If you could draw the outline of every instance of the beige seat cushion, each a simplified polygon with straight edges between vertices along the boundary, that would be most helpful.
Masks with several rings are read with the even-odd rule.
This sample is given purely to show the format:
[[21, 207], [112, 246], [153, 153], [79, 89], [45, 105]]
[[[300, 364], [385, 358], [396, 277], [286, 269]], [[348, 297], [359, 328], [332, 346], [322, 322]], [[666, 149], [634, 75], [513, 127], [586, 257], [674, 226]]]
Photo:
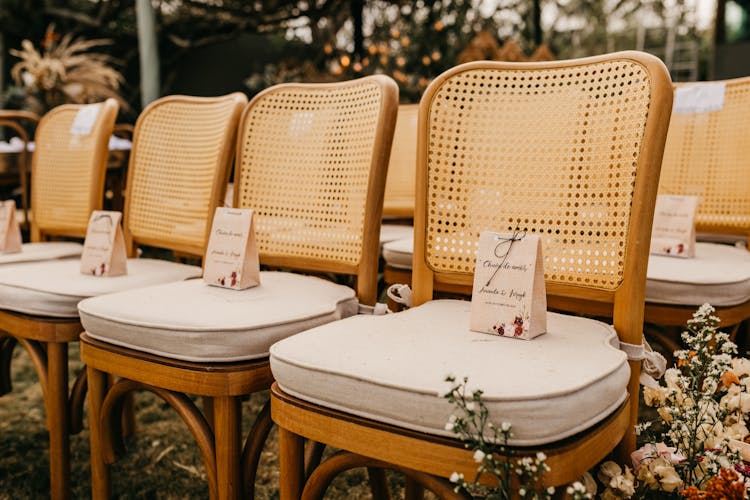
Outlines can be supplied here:
[[355, 314], [358, 308], [358, 302], [353, 289], [318, 278], [280, 272], [262, 272], [260, 286], [240, 291], [209, 286], [201, 280], [193, 280], [98, 297], [82, 301], [79, 305], [82, 324], [89, 335], [103, 341], [171, 358], [201, 362], [220, 362], [245, 360], [267, 357], [270, 344], [301, 331]]
[[653, 255], [649, 257], [646, 292], [646, 301], [655, 303], [697, 306], [707, 302], [715, 306], [728, 306], [740, 304], [750, 300], [750, 252], [743, 248], [715, 243], [697, 242], [696, 247], [696, 257], [690, 259]]
[[747, 247], [748, 238], [746, 236], [716, 233], [696, 233], [696, 240], [700, 242], [720, 243], [738, 246], [739, 247]]
[[80, 274], [80, 262], [77, 258], [44, 262], [15, 264], [0, 267], [0, 309], [42, 316], [78, 318], [77, 304], [82, 299], [146, 286], [183, 280], [201, 275], [201, 268], [155, 259], [129, 259], [127, 263], [128, 275], [112, 277], [101, 277]]
[[391, 241], [383, 245], [382, 254], [387, 265], [395, 268], [412, 270], [413, 246], [413, 237], [410, 238], [407, 238]]
[[385, 244], [395, 240], [406, 239], [413, 239], [413, 226], [393, 224], [382, 224], [380, 234], [380, 243], [381, 247]]
[[38, 242], [34, 243], [24, 243], [20, 252], [4, 254], [0, 252], [0, 265], [5, 264], [28, 262], [35, 262], [73, 257], [77, 257], [81, 255], [83, 247], [81, 244], [73, 242]]
[[444, 379], [449, 373], [461, 378], [468, 375], [470, 386], [484, 390], [483, 398], [494, 422], [510, 422], [513, 426], [512, 444], [537, 445], [552, 442], [584, 430], [612, 413], [626, 398], [630, 371], [625, 354], [616, 348], [617, 338], [613, 329], [603, 323], [578, 317], [548, 313], [548, 333], [529, 341], [473, 332], [468, 329], [470, 302], [440, 299], [400, 313], [381, 316], [357, 316], [309, 330], [274, 344], [270, 351], [271, 370], [284, 391], [308, 401], [375, 420], [431, 434], [453, 436], [444, 427], [454, 408], [441, 396], [447, 389]]

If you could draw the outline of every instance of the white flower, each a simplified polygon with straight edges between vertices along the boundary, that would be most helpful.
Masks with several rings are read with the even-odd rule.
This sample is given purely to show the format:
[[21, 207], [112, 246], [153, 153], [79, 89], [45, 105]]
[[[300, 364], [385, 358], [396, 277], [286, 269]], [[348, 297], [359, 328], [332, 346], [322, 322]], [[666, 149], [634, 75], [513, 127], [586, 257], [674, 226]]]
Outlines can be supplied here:
[[454, 429], [455, 424], [449, 422], [445, 424], [445, 430], [448, 431], [453, 431]]
[[485, 454], [481, 449], [477, 449], [474, 454], [473, 458], [476, 463], [480, 463], [484, 460], [485, 456]]
[[458, 474], [457, 472], [453, 472], [449, 478], [449, 481], [453, 483], [456, 483], [463, 479], [463, 474]]
[[23, 71], [21, 75], [21, 78], [25, 87], [29, 87], [30, 88], [35, 87], [36, 83], [36, 77], [31, 73], [27, 71]]
[[501, 431], [504, 433], [506, 433], [510, 431], [511, 429], [511, 424], [508, 422], [503, 422], [501, 425]]
[[737, 376], [741, 379], [744, 377], [750, 376], [750, 359], [744, 358], [736, 358], [732, 359], [732, 369]]
[[470, 401], [466, 403], [466, 410], [469, 411], [474, 411], [475, 407], [475, 403], [471, 401]]
[[669, 465], [656, 465], [653, 469], [654, 473], [658, 476], [662, 490], [669, 492], [676, 491], [682, 484], [682, 480], [671, 464]]

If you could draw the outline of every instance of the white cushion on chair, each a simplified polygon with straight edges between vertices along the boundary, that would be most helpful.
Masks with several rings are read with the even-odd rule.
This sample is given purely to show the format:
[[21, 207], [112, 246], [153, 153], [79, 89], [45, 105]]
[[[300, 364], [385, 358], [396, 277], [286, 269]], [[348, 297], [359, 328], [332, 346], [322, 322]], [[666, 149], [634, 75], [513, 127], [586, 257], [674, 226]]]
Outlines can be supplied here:
[[413, 239], [413, 226], [408, 225], [388, 224], [382, 224], [380, 234], [380, 243], [381, 247], [386, 243], [401, 239]]
[[36, 242], [22, 244], [21, 252], [11, 253], [0, 253], [0, 265], [25, 262], [35, 262], [81, 256], [83, 247], [80, 243], [72, 242]]
[[61, 260], [0, 266], [0, 309], [42, 316], [78, 318], [77, 303], [85, 298], [163, 283], [178, 281], [201, 275], [201, 268], [157, 259], [127, 259], [127, 275], [112, 277], [101, 277], [80, 274], [80, 261], [76, 259]]
[[245, 360], [267, 357], [270, 344], [301, 331], [358, 313], [358, 302], [354, 292], [351, 288], [314, 277], [282, 272], [262, 272], [260, 286], [240, 291], [210, 286], [199, 279], [98, 297], [82, 301], [79, 305], [82, 324], [89, 335], [103, 341], [171, 358], [201, 362], [221, 362]]
[[495, 423], [506, 421], [513, 425], [512, 444], [535, 445], [549, 443], [582, 431], [611, 414], [626, 398], [630, 371], [625, 354], [612, 345], [618, 342], [614, 330], [603, 323], [584, 318], [548, 313], [548, 333], [529, 341], [473, 332], [468, 329], [470, 302], [439, 299], [403, 312], [382, 316], [357, 316], [307, 331], [274, 344], [270, 351], [271, 369], [281, 388], [292, 395], [328, 407], [375, 420], [431, 434], [453, 436], [444, 427], [454, 408], [441, 396], [447, 389], [444, 379], [449, 373], [461, 378], [468, 375], [470, 386], [484, 390], [483, 398]]
[[383, 245], [382, 253], [386, 264], [392, 267], [402, 269], [412, 269], [413, 247], [413, 237], [407, 238], [391, 241]]
[[646, 298], [647, 302], [680, 305], [699, 305], [708, 302], [715, 306], [730, 306], [740, 304], [750, 300], [750, 253], [744, 248], [714, 243], [697, 242], [696, 247], [696, 257], [687, 259], [654, 255], [649, 256], [647, 277]]

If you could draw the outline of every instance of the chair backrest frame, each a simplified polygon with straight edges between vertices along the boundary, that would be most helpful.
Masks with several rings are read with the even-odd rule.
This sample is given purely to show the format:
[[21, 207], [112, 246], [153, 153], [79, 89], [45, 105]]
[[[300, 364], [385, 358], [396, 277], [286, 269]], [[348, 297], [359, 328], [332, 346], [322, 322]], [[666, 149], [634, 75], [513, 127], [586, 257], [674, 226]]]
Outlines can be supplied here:
[[[444, 233], [432, 233], [451, 239], [450, 228], [441, 213], [459, 207], [459, 192], [464, 193], [470, 180], [459, 178], [449, 194], [442, 198], [429, 189], [439, 175], [434, 165], [442, 161], [443, 170], [453, 175], [462, 161], [500, 164], [499, 160], [482, 159], [472, 151], [452, 151], [438, 160], [431, 156], [431, 142], [460, 135], [471, 123], [472, 112], [488, 115], [506, 112], [507, 99], [491, 109], [484, 105], [482, 110], [468, 106], [490, 87], [505, 88], [505, 93], [534, 100], [571, 84], [559, 81], [566, 74], [579, 82], [591, 101], [564, 109], [582, 112], [577, 106], [583, 105], [580, 134], [568, 144], [575, 147], [572, 157], [568, 148], [558, 160], [561, 165], [585, 165], [587, 148], [597, 148], [596, 140], [588, 134], [590, 121], [605, 121], [609, 127], [597, 146], [605, 150], [603, 164], [627, 166], [628, 160], [606, 150], [610, 134], [628, 124], [617, 123], [607, 110], [592, 111], [607, 96], [622, 96], [623, 88], [643, 86], [649, 95], [633, 113], [643, 120], [641, 128], [631, 132], [629, 149], [624, 152], [631, 154], [632, 190], [626, 220], [621, 216], [623, 207], [605, 202], [596, 202], [599, 211], [618, 210], [623, 228], [613, 228], [624, 233], [623, 248], [614, 251], [621, 261], [619, 277], [614, 282], [588, 285], [577, 279], [556, 279], [553, 273], [545, 272], [548, 306], [555, 307], [555, 298], [560, 297], [559, 305], [573, 305], [576, 312], [585, 312], [590, 304], [611, 304], [611, 316], [620, 341], [637, 345], [642, 343], [646, 273], [658, 180], [671, 109], [673, 95], [669, 73], [661, 60], [648, 54], [629, 51], [569, 61], [535, 63], [475, 62], [456, 67], [437, 77], [426, 91], [420, 104], [412, 302], [415, 306], [432, 299], [436, 285], [447, 285], [470, 296], [473, 279], [474, 253], [470, 242], [466, 243], [463, 269], [453, 272], [438, 270], [428, 262], [431, 229], [443, 223]], [[576, 221], [570, 236], [561, 232], [555, 215], [527, 213], [527, 219], [518, 218], [513, 221], [519, 229], [540, 233], [545, 247], [544, 221], [533, 220], [545, 217], [556, 242], [576, 237]], [[504, 83], [477, 80], [454, 93], [450, 100], [436, 102], [436, 96], [454, 79], [482, 71], [503, 73]], [[586, 178], [576, 166], [559, 188], [567, 191], [574, 203], [568, 206], [580, 207], [578, 197], [586, 188]], [[629, 421], [634, 425], [637, 420], [640, 361], [630, 361], [631, 373], [628, 391], [631, 395]], [[440, 107], [459, 110], [460, 118], [452, 130], [444, 121], [432, 127]], [[484, 206], [484, 210], [502, 221], [497, 231], [507, 231], [508, 220], [499, 218], [500, 204], [497, 209]], [[476, 241], [482, 228], [472, 227], [469, 213], [465, 238]], [[636, 88], [623, 98], [617, 97], [616, 113], [637, 95]], [[623, 439], [624, 451], [635, 448], [635, 432], [627, 432]], [[524, 118], [551, 128], [544, 114], [535, 113]], [[526, 139], [525, 144], [535, 145], [543, 138]], [[535, 80], [534, 75], [547, 74], [549, 79]], [[443, 239], [441, 244], [446, 247], [457, 244]], [[559, 105], [559, 97], [552, 97], [552, 107]], [[577, 218], [584, 209], [570, 209]], [[554, 207], [553, 200], [542, 198], [549, 207]], [[562, 134], [567, 131], [551, 129], [552, 134]], [[619, 180], [606, 181], [620, 187]], [[568, 265], [576, 269], [580, 264], [576, 262]], [[601, 312], [601, 305], [590, 309]], [[622, 182], [626, 189], [629, 184], [625, 178]], [[602, 72], [601, 65], [610, 67]], [[617, 177], [617, 171], [608, 174]]]
[[[33, 214], [30, 227], [32, 241], [40, 241], [53, 236], [85, 238], [90, 212], [102, 208], [107, 159], [109, 154], [109, 141], [119, 109], [117, 101], [111, 98], [97, 104], [100, 108], [90, 133], [84, 136], [75, 135], [69, 130], [79, 110], [89, 105], [68, 104], [56, 107], [42, 117], [37, 126], [35, 136], [35, 151], [32, 156], [31, 171], [31, 203]], [[65, 185], [74, 183], [77, 193], [65, 189]]]
[[[356, 291], [361, 303], [372, 304], [376, 302], [379, 237], [385, 182], [398, 104], [398, 87], [389, 77], [377, 75], [339, 83], [311, 84], [281, 84], [265, 90], [252, 99], [242, 116], [237, 145], [236, 168], [233, 206], [256, 209], [256, 230], [261, 265], [298, 271], [356, 275]], [[289, 182], [295, 162], [299, 165], [299, 183]], [[350, 238], [345, 249], [341, 250], [341, 237], [347, 231]], [[356, 178], [350, 186], [345, 179], [347, 173]], [[355, 209], [361, 209], [361, 219], [350, 214]], [[273, 170], [275, 165], [282, 174], [277, 175]], [[366, 177], [366, 192], [361, 188]], [[285, 146], [280, 141], [291, 139]]]
[[[18, 155], [19, 165], [19, 184], [21, 191], [22, 208], [24, 219], [24, 225], [30, 229], [29, 206], [30, 195], [29, 190], [29, 172], [30, 166], [29, 162], [30, 156], [28, 149], [28, 145], [30, 141], [30, 135], [24, 125], [31, 126], [35, 129], [40, 119], [37, 114], [29, 111], [19, 110], [0, 110], [0, 128], [8, 128], [14, 131], [17, 136], [21, 140], [23, 149]], [[32, 235], [38, 239], [39, 235]]]
[[[236, 92], [218, 97], [199, 97], [176, 95], [161, 98], [148, 105], [140, 115], [135, 125], [128, 168], [123, 225], [129, 256], [134, 256], [138, 245], [147, 245], [203, 258], [216, 206], [222, 205], [231, 169], [238, 121], [248, 98], [242, 93]], [[184, 206], [185, 213], [190, 213], [193, 227], [178, 228], [180, 207], [168, 207], [155, 193], [148, 193], [153, 188], [150, 175], [160, 175], [160, 169], [169, 169], [170, 175], [178, 168], [167, 149], [182, 155], [182, 161], [186, 164], [194, 162], [193, 172], [177, 173], [180, 179], [195, 185], [196, 190], [210, 182], [210, 193], [202, 199], [192, 198], [187, 191], [170, 193], [173, 200]], [[149, 217], [172, 228], [170, 235], [163, 232], [144, 219]], [[199, 117], [189, 117], [190, 112], [205, 112], [209, 118], [202, 124]], [[175, 130], [160, 121], [178, 120], [177, 124], [181, 129]], [[199, 151], [208, 154], [208, 159], [193, 156]], [[156, 159], [148, 158], [148, 154], [164, 156]], [[158, 146], [161, 140], [170, 147]]]
[[750, 236], [750, 198], [746, 195], [750, 189], [750, 157], [746, 150], [746, 137], [750, 122], [750, 76], [722, 81], [681, 83], [674, 85], [675, 92], [684, 89], [709, 85], [724, 85], [723, 103], [720, 109], [703, 112], [673, 111], [666, 143], [659, 189], [660, 194], [695, 195], [699, 197], [696, 219], [696, 228], [699, 232]]

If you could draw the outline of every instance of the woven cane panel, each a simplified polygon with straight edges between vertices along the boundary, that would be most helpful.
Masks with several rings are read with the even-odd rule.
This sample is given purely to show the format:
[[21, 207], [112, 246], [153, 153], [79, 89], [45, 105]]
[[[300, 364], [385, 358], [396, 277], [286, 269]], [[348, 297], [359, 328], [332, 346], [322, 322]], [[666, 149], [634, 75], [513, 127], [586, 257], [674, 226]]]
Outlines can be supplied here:
[[385, 188], [383, 212], [383, 216], [392, 216], [413, 217], [415, 198], [415, 186], [416, 164], [418, 105], [400, 105], [398, 111], [398, 115], [394, 133]]
[[365, 207], [381, 102], [381, 88], [369, 81], [331, 88], [315, 87], [281, 87], [266, 94], [253, 105], [244, 122], [239, 201], [239, 206], [254, 208], [256, 215], [256, 233], [261, 255], [281, 257], [301, 257], [356, 265], [360, 261], [363, 238]]
[[35, 224], [41, 229], [60, 230], [85, 234], [90, 214], [94, 208], [91, 204], [91, 190], [99, 188], [93, 185], [96, 172], [104, 166], [93, 164], [97, 146], [102, 140], [107, 141], [109, 137], [102, 137], [101, 129], [103, 121], [100, 113], [92, 133], [85, 135], [75, 135], [71, 133], [71, 127], [80, 107], [71, 107], [54, 111], [39, 125], [35, 138], [36, 149], [34, 153], [34, 176], [32, 182], [31, 204], [33, 208]]
[[723, 109], [716, 111], [702, 113], [672, 114], [662, 166], [659, 192], [667, 194], [699, 195], [696, 223], [704, 231], [716, 230], [738, 234], [747, 234], [750, 230], [750, 152], [748, 148], [748, 132], [750, 128], [750, 79], [726, 83]]
[[130, 201], [127, 225], [135, 239], [155, 239], [163, 242], [164, 246], [179, 245], [204, 246], [206, 226], [215, 173], [220, 168], [223, 149], [230, 147], [232, 131], [227, 125], [237, 104], [231, 98], [212, 101], [168, 101], [148, 110], [146, 116], [142, 116], [137, 127], [134, 156], [129, 167], [133, 170], [129, 189]]
[[482, 230], [505, 231], [519, 230], [542, 235], [546, 281], [609, 290], [617, 288], [622, 281], [625, 247], [637, 165], [649, 104], [650, 88], [646, 69], [628, 60], [566, 68], [539, 70], [472, 69], [456, 74], [441, 85], [432, 101], [428, 124], [429, 137], [426, 257], [428, 266], [439, 272], [473, 274], [479, 234]]

